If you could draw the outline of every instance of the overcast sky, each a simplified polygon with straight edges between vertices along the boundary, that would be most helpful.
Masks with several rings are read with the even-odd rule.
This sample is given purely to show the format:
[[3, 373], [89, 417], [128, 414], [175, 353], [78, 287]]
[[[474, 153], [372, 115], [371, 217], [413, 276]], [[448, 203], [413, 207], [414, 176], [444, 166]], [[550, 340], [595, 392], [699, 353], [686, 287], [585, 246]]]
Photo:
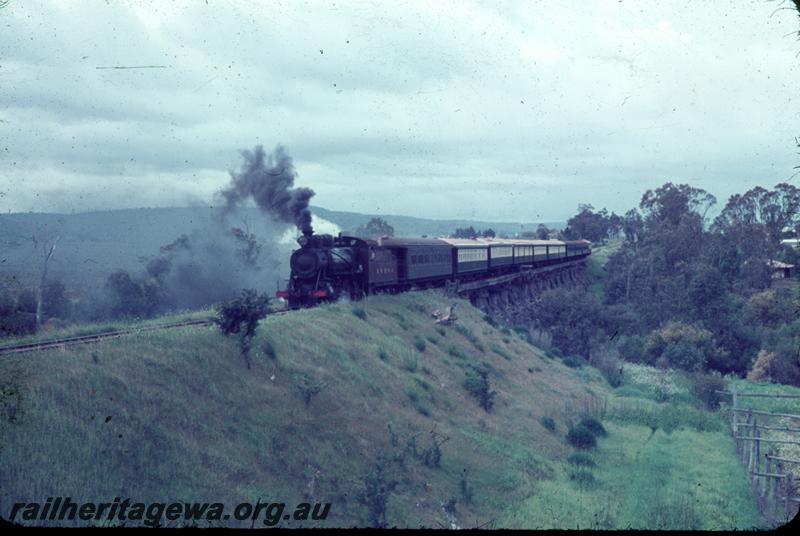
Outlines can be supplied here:
[[[329, 209], [440, 218], [473, 218], [508, 221], [565, 220], [581, 202], [621, 212], [637, 204], [643, 191], [671, 180], [706, 188], [723, 204], [729, 195], [759, 184], [769, 187], [789, 179], [800, 160], [794, 139], [800, 135], [800, 51], [798, 14], [773, 0], [653, 1], [612, 0], [488, 2], [458, 1], [333, 1], [321, 2], [236, 0], [156, 1], [56, 1], [10, 0], [0, 11], [0, 211], [72, 211], [111, 208], [208, 204], [240, 162], [239, 149], [283, 144], [295, 160], [299, 184], [316, 190], [312, 203]], [[110, 69], [145, 66], [164, 68]]]

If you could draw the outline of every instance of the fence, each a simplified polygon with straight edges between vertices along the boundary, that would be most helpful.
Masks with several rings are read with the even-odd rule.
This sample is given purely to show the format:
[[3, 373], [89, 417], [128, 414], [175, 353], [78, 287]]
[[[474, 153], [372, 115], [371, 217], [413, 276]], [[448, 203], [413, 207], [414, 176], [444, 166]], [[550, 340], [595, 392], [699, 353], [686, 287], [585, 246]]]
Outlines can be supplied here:
[[[731, 391], [719, 391], [732, 396], [731, 427], [739, 459], [747, 471], [753, 493], [760, 511], [773, 526], [788, 522], [797, 514], [800, 501], [798, 494], [798, 471], [800, 471], [800, 455], [782, 455], [781, 450], [788, 450], [784, 446], [799, 445], [800, 415], [767, 411], [741, 406], [742, 399], [757, 398], [781, 398], [800, 399], [800, 395], [737, 392], [734, 387]], [[777, 433], [789, 434], [781, 436], [776, 437]]]

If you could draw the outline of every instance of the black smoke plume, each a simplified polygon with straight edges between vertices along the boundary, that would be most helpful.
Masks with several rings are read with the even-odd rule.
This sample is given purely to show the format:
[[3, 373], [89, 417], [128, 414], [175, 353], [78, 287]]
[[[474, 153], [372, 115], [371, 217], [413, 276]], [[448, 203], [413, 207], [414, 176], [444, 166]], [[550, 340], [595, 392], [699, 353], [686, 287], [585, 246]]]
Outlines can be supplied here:
[[308, 202], [314, 194], [313, 190], [303, 187], [293, 188], [295, 179], [297, 175], [291, 158], [280, 144], [267, 159], [262, 145], [257, 145], [253, 151], [245, 150], [241, 153], [245, 161], [239, 172], [230, 172], [231, 181], [228, 187], [220, 192], [226, 201], [226, 210], [232, 210], [252, 196], [259, 208], [270, 215], [275, 221], [294, 224], [305, 234], [312, 234], [311, 215]]

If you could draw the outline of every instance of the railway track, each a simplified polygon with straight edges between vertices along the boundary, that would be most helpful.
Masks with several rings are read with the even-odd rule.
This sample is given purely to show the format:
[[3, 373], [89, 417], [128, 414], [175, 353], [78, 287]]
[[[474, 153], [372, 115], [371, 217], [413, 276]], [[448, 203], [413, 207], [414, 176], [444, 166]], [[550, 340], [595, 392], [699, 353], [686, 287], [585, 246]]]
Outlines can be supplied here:
[[[210, 325], [214, 323], [214, 319], [199, 319], [187, 321], [152, 325], [112, 331], [58, 339], [53, 339], [13, 345], [0, 346], [0, 355], [4, 355], [70, 346], [81, 344], [87, 344], [143, 332], [194, 326]], [[276, 311], [267, 316], [286, 314], [290, 311]]]

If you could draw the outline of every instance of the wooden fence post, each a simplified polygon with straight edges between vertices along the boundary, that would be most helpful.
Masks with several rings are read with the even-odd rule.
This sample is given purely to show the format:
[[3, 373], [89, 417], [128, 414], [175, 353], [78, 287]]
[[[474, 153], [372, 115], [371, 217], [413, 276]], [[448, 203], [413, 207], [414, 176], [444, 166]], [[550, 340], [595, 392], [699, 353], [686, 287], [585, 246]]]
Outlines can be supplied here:
[[[741, 449], [741, 460], [745, 468], [749, 468], [749, 464], [750, 444], [746, 440], [742, 440]], [[753, 417], [752, 413], [749, 409], [746, 415], [745, 425], [743, 428], [745, 431], [743, 435], [745, 435], [749, 432]]]
[[784, 479], [785, 507], [786, 521], [788, 522], [792, 517], [792, 506], [793, 480], [793, 476], [788, 472], [786, 478]]
[[[769, 523], [773, 526], [774, 522], [773, 508], [774, 502], [770, 494], [773, 481], [778, 479], [774, 477], [768, 476], [765, 479], [765, 484], [763, 494], [764, 509]], [[770, 446], [767, 451], [765, 470], [765, 474], [769, 475], [773, 474], [773, 465], [771, 457], [773, 450]]]

